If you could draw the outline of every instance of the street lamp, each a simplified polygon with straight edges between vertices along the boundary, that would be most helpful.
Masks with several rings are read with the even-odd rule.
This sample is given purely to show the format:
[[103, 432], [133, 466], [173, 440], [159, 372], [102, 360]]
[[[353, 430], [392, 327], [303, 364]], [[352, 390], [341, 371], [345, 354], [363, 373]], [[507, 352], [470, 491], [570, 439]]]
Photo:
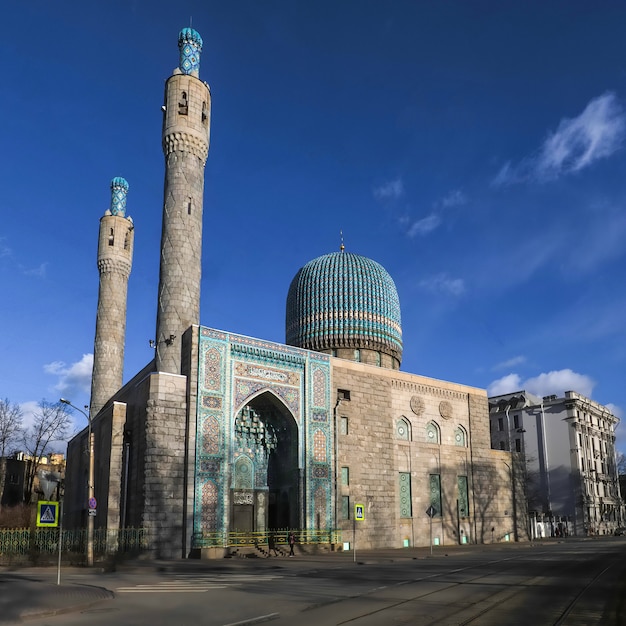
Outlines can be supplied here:
[[[86, 417], [88, 424], [88, 438], [89, 460], [88, 495], [88, 508], [91, 509], [91, 503], [94, 498], [94, 439], [92, 429], [92, 424], [90, 416], [88, 412], [75, 406], [68, 400], [64, 398], [60, 398], [60, 402], [71, 407], [81, 413]], [[94, 517], [88, 513], [87, 524], [87, 552], [86, 556], [87, 562], [87, 566], [93, 566], [94, 558]], [[89, 409], [86, 405], [84, 409]]]

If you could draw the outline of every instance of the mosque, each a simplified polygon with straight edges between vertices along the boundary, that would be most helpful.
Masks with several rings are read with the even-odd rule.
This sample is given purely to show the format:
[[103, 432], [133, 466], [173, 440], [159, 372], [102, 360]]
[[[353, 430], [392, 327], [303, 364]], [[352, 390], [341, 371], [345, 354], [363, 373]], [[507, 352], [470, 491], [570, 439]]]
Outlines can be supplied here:
[[[100, 220], [98, 255], [99, 287], [90, 411], [95, 450], [96, 529], [144, 528], [149, 553], [157, 557], [224, 556], [242, 536], [262, 538], [270, 532], [294, 530], [301, 543], [325, 544], [337, 549], [441, 545], [514, 540], [524, 528], [520, 496], [516, 497], [510, 452], [491, 450], [487, 391], [401, 371], [402, 335], [400, 303], [394, 281], [383, 267], [371, 259], [341, 249], [310, 261], [296, 272], [287, 293], [285, 345], [200, 325], [200, 288], [204, 170], [209, 148], [211, 92], [198, 75], [202, 40], [197, 31], [186, 27], [179, 34], [180, 63], [165, 83], [162, 142], [165, 159], [164, 198], [154, 360], [122, 385], [128, 278], [131, 270], [135, 227], [126, 210], [128, 183], [122, 178], [113, 178], [111, 206]], [[69, 443], [64, 524], [82, 528], [87, 518], [87, 428]]]

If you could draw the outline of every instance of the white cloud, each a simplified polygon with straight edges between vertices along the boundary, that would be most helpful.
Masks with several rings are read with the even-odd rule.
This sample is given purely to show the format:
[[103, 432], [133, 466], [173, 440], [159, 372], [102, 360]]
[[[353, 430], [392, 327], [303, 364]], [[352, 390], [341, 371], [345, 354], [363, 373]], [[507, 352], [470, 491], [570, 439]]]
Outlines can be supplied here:
[[622, 419], [624, 414], [623, 410], [618, 406], [612, 403], [609, 403], [605, 405], [608, 410], [614, 415], [619, 418]]
[[491, 383], [487, 386], [488, 396], [494, 396], [501, 395], [518, 391], [523, 388], [520, 376], [512, 373], [505, 376]]
[[491, 383], [487, 388], [489, 396], [500, 395], [517, 391], [524, 389], [540, 397], [555, 394], [562, 397], [565, 391], [574, 391], [590, 398], [595, 382], [589, 376], [577, 373], [569, 369], [563, 369], [541, 374], [523, 381], [519, 375], [512, 373]]
[[464, 294], [466, 290], [464, 282], [462, 279], [454, 279], [449, 277], [445, 274], [440, 274], [420, 281], [419, 286], [430, 291], [438, 292], [454, 296], [460, 296]]
[[90, 392], [91, 381], [93, 366], [93, 354], [84, 354], [81, 360], [69, 365], [63, 362], [58, 361], [44, 365], [44, 371], [48, 374], [58, 377], [58, 381], [53, 388], [62, 396], [70, 397], [85, 394]]
[[493, 370], [508, 369], [514, 367], [523, 363], [526, 361], [526, 357], [519, 355], [497, 364], [492, 368]]
[[407, 235], [412, 238], [416, 235], [425, 235], [437, 228], [441, 222], [441, 218], [436, 213], [432, 213], [426, 217], [416, 221], [411, 224], [407, 231]]
[[562, 119], [556, 130], [547, 137], [537, 155], [524, 159], [516, 166], [508, 162], [502, 167], [492, 182], [495, 186], [531, 180], [551, 180], [568, 173], [580, 171], [601, 159], [608, 157], [621, 148], [626, 131], [626, 117], [623, 109], [614, 94], [609, 92], [591, 100], [578, 117]]
[[390, 181], [374, 189], [373, 193], [376, 198], [380, 200], [397, 199], [404, 195], [404, 188], [402, 180], [400, 178]]

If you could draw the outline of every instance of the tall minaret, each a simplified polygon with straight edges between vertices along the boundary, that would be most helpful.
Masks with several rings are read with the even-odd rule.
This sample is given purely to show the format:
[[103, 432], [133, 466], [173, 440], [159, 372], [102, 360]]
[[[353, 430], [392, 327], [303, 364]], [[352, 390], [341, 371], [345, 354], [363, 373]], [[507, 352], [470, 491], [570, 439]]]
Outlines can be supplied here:
[[100, 225], [97, 263], [100, 276], [96, 326], [90, 408], [90, 415], [94, 418], [109, 398], [122, 387], [127, 301], [127, 286], [132, 265], [134, 234], [132, 218], [125, 216], [127, 195], [129, 186], [125, 178], [115, 177], [111, 183], [111, 205], [100, 221]]
[[156, 371], [181, 374], [181, 335], [193, 324], [199, 324], [204, 167], [208, 156], [211, 100], [209, 86], [199, 79], [199, 62], [202, 40], [199, 34], [191, 28], [184, 28], [179, 35], [180, 64], [166, 83], [162, 140], [165, 162], [164, 197], [156, 338]]

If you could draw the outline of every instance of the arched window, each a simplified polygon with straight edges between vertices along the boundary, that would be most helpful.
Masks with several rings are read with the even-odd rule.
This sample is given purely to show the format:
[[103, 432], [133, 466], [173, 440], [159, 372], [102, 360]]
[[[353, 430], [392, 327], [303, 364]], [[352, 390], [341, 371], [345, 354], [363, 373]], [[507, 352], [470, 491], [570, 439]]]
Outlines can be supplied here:
[[411, 440], [410, 431], [410, 425], [408, 421], [403, 417], [396, 422], [396, 437], [399, 439], [409, 441]]
[[434, 422], [429, 422], [426, 427], [426, 434], [427, 442], [431, 443], [435, 443], [439, 444], [441, 442], [440, 429], [438, 425]]
[[467, 447], [467, 434], [465, 430], [462, 426], [458, 426], [455, 432], [455, 446]]

